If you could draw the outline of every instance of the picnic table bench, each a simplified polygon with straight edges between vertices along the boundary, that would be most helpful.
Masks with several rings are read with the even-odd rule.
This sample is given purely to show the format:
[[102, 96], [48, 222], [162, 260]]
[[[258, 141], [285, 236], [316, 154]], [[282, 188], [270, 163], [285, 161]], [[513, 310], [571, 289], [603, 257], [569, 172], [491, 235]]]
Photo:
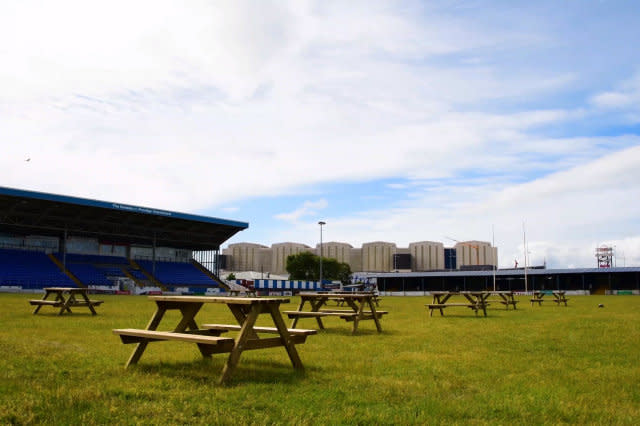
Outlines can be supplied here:
[[[474, 311], [477, 316], [479, 310], [482, 310], [485, 317], [487, 315], [486, 308], [488, 304], [487, 299], [490, 293], [485, 291], [464, 291], [460, 292], [440, 291], [432, 291], [431, 294], [433, 298], [432, 303], [424, 305], [429, 309], [429, 315], [432, 316], [434, 310], [438, 309], [442, 317], [444, 314], [444, 309], [448, 307], [467, 307]], [[462, 295], [467, 300], [464, 302], [449, 302], [448, 300], [455, 295]]]
[[553, 295], [553, 299], [544, 299], [544, 296], [549, 293], [549, 292], [545, 291], [533, 291], [533, 297], [530, 299], [532, 307], [537, 302], [539, 307], [545, 300], [551, 300], [557, 304], [559, 307], [562, 302], [566, 307], [569, 299], [565, 297], [566, 291], [556, 290], [550, 292]]
[[[292, 319], [291, 328], [295, 328], [300, 318], [315, 318], [320, 329], [325, 329], [322, 318], [331, 317], [337, 317], [349, 322], [353, 322], [352, 334], [356, 334], [360, 321], [371, 320], [375, 322], [377, 331], [381, 332], [382, 330], [379, 319], [384, 315], [389, 313], [385, 311], [376, 310], [374, 299], [374, 294], [370, 292], [359, 293], [355, 292], [303, 292], [299, 294], [301, 300], [297, 310], [282, 312]], [[330, 300], [345, 303], [351, 309], [322, 309]], [[308, 303], [310, 305], [311, 311], [305, 311], [304, 306]]]
[[[42, 306], [49, 306], [60, 309], [57, 315], [61, 315], [65, 312], [72, 313], [71, 307], [87, 307], [91, 311], [92, 315], [98, 314], [94, 308], [104, 302], [100, 300], [92, 300], [88, 298], [88, 288], [58, 287], [46, 287], [42, 299], [35, 299], [29, 300], [30, 305], [36, 306], [32, 314], [37, 314]], [[48, 299], [50, 295], [55, 297], [52, 299]], [[78, 300], [77, 296], [81, 297]]]
[[[304, 343], [309, 335], [316, 334], [317, 330], [297, 329], [288, 329], [285, 325], [279, 309], [280, 304], [289, 302], [288, 298], [213, 297], [199, 296], [150, 296], [149, 298], [156, 303], [157, 308], [146, 329], [114, 329], [113, 333], [120, 336], [123, 344], [136, 344], [136, 347], [125, 365], [127, 367], [138, 362], [150, 342], [162, 341], [180, 341], [196, 344], [203, 357], [208, 357], [216, 353], [230, 353], [219, 380], [222, 385], [229, 382], [238, 363], [242, 352], [246, 350], [261, 349], [284, 346], [295, 370], [305, 370], [294, 345]], [[195, 317], [205, 303], [215, 303], [227, 305], [238, 324], [205, 324], [198, 328]], [[177, 310], [183, 315], [173, 330], [163, 331], [157, 330], [165, 314], [168, 310]], [[255, 327], [256, 319], [262, 314], [268, 314], [276, 327]], [[235, 337], [224, 337], [220, 335], [227, 332], [238, 332]], [[278, 337], [260, 337], [259, 334], [276, 334]]]

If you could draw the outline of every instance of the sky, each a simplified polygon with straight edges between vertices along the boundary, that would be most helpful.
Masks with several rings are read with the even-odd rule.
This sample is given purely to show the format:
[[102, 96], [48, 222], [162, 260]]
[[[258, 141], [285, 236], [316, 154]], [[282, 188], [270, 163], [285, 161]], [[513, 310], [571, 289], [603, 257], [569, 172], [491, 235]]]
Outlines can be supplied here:
[[111, 201], [249, 222], [249, 227], [225, 243], [251, 242], [267, 245], [290, 241], [317, 246], [322, 226], [323, 241], [347, 242], [356, 248], [371, 241], [389, 241], [403, 247], [417, 241], [439, 241], [450, 247], [458, 241], [489, 241], [499, 248], [499, 267], [511, 267], [528, 253], [528, 264], [559, 268], [596, 266], [595, 248], [605, 244], [616, 248], [615, 266], [640, 266], [640, 2], [603, 0], [469, 1], [284, 1], [19, 1], [0, 0], [0, 186]]

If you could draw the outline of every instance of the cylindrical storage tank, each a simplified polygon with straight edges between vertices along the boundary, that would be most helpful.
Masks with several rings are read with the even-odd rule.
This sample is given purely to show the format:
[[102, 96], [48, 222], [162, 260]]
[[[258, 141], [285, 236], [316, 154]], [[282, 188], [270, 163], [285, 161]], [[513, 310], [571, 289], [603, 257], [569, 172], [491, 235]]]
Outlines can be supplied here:
[[363, 244], [362, 249], [362, 270], [365, 272], [390, 272], [393, 266], [393, 256], [396, 251], [396, 244], [387, 242], [372, 242]]
[[275, 274], [287, 274], [286, 267], [286, 261], [288, 256], [297, 254], [304, 251], [312, 251], [310, 247], [304, 244], [289, 242], [285, 242], [283, 243], [276, 243], [271, 246], [271, 272]]
[[230, 265], [227, 265], [228, 269], [239, 272], [244, 271], [260, 271], [264, 265], [261, 264], [262, 254], [267, 247], [259, 244], [249, 243], [237, 243], [235, 244], [230, 244], [228, 248], [224, 250], [224, 254], [230, 256]]
[[492, 247], [490, 242], [476, 241], [466, 241], [464, 242], [460, 242], [455, 245], [458, 268], [471, 265], [475, 266], [482, 265], [488, 265], [497, 266], [497, 248]]
[[348, 263], [349, 263], [350, 267], [353, 272], [361, 272], [363, 271], [362, 264], [362, 249], [360, 248], [354, 248], [350, 250], [350, 259]]
[[411, 254], [412, 266], [412, 271], [418, 271], [441, 270], [445, 269], [444, 254], [444, 243], [428, 241], [409, 243], [409, 250]]
[[[339, 262], [350, 264], [351, 249], [354, 249], [350, 244], [337, 242], [328, 242], [322, 244], [322, 253], [323, 257], [335, 259]], [[316, 255], [320, 256], [321, 252], [320, 248], [320, 244], [317, 244], [316, 249]]]

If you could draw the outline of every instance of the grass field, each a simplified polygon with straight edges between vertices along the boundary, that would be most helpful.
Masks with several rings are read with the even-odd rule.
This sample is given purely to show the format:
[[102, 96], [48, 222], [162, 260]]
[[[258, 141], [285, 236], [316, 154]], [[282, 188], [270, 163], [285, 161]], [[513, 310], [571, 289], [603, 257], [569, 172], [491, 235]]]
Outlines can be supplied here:
[[[530, 424], [640, 424], [640, 296], [572, 296], [566, 308], [550, 303], [532, 307], [523, 296], [516, 312], [491, 305], [488, 317], [476, 317], [465, 308], [449, 308], [445, 317], [428, 317], [426, 297], [384, 297], [380, 308], [391, 312], [382, 319], [383, 333], [378, 334], [372, 321], [364, 321], [357, 336], [350, 336], [351, 324], [331, 317], [324, 322], [327, 328], [297, 347], [307, 372], [295, 373], [283, 348], [244, 352], [230, 387], [216, 384], [227, 355], [218, 355], [203, 361], [195, 345], [173, 342], [152, 343], [138, 365], [125, 371], [123, 366], [134, 346], [121, 344], [119, 338], [111, 333], [112, 328], [145, 327], [155, 305], [142, 296], [99, 296], [105, 303], [98, 308], [98, 316], [91, 316], [86, 308], [77, 308], [72, 315], [57, 316], [52, 308], [44, 307], [34, 316], [26, 294], [0, 294], [0, 424], [423, 424], [453, 423]], [[205, 306], [197, 318], [210, 322], [234, 322], [224, 306]], [[315, 320], [303, 318], [298, 327], [314, 328]], [[169, 319], [164, 328], [175, 325]], [[281, 307], [291, 310], [293, 303]]]

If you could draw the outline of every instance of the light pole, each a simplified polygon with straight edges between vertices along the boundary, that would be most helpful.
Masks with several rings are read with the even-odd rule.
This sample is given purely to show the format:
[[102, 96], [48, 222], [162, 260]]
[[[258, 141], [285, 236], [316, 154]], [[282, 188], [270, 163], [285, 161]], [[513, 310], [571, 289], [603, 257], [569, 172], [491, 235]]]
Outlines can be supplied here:
[[319, 221], [318, 223], [320, 226], [320, 255], [319, 272], [319, 276], [320, 286], [322, 289], [322, 280], [323, 276], [322, 263], [323, 252], [322, 233], [322, 226], [326, 224], [324, 221]]

